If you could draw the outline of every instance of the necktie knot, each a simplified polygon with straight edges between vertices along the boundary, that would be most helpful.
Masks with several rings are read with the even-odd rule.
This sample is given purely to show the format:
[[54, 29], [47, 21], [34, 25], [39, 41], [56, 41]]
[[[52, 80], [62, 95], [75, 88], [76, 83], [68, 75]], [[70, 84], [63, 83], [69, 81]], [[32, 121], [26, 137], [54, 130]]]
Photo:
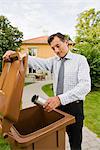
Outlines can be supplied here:
[[66, 58], [62, 58], [61, 61], [61, 62], [65, 62]]

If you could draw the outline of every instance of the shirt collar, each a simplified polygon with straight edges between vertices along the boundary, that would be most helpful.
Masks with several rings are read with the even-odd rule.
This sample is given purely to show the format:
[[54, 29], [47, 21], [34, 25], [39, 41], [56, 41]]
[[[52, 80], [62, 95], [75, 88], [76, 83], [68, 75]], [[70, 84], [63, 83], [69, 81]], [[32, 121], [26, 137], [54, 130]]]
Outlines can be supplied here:
[[[73, 53], [69, 50], [67, 54], [64, 58], [68, 59], [72, 59], [73, 57]], [[61, 58], [57, 56], [57, 60], [61, 60]]]

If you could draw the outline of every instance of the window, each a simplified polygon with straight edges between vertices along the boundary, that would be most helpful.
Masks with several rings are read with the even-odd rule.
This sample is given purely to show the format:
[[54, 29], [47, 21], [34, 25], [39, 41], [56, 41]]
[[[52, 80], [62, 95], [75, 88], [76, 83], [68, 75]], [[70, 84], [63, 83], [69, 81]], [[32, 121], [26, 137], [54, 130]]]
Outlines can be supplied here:
[[29, 55], [33, 56], [37, 56], [37, 47], [33, 47], [29, 48]]

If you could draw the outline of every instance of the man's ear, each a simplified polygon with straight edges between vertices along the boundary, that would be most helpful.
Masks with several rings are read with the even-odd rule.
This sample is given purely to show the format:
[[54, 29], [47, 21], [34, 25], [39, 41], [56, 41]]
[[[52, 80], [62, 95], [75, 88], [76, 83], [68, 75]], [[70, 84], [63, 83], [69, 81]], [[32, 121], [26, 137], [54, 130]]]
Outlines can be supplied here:
[[68, 47], [68, 43], [69, 44], [67, 40], [65, 40], [65, 41]]

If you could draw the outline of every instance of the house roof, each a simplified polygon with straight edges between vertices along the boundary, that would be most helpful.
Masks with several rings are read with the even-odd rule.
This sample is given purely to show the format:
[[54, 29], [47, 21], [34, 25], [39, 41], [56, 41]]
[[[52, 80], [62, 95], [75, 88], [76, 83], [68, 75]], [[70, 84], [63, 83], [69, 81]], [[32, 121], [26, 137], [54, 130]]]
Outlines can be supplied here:
[[48, 38], [48, 36], [43, 36], [35, 38], [34, 38], [26, 40], [25, 40], [21, 43], [26, 44], [48, 44], [47, 40]]
[[[31, 39], [25, 40], [21, 43], [26, 44], [48, 44], [47, 39], [48, 41], [48, 36], [42, 36], [40, 37], [33, 38]], [[72, 45], [76, 44], [71, 40], [69, 40], [69, 44]]]

